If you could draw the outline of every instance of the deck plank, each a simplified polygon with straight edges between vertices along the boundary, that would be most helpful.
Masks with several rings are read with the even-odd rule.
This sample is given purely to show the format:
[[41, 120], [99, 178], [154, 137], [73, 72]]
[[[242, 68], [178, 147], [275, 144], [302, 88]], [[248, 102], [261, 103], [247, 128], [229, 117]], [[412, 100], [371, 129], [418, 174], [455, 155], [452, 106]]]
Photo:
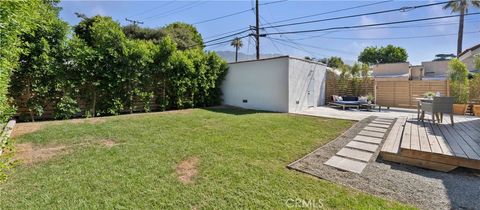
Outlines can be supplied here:
[[447, 155], [454, 156], [453, 150], [452, 149], [448, 144], [448, 143], [440, 129], [438, 124], [430, 124], [431, 128], [432, 128], [433, 134], [437, 140], [441, 149], [443, 154]]
[[424, 125], [424, 129], [432, 152], [436, 153], [443, 154], [442, 148], [441, 148], [439, 143], [433, 131], [432, 127], [433, 123], [427, 122], [425, 122]]
[[419, 121], [411, 121], [412, 126], [411, 145], [411, 149], [416, 150], [420, 150], [419, 133], [418, 131], [419, 129], [418, 125]]
[[441, 125], [438, 125], [439, 129], [443, 135], [448, 144], [452, 150], [455, 156], [466, 158], [469, 158], [460, 146], [459, 141], [458, 143], [452, 135], [451, 135], [446, 126], [448, 125], [439, 124]]
[[465, 137], [462, 135], [467, 135], [462, 132], [464, 131], [460, 132], [456, 127], [458, 127], [457, 125], [454, 129], [453, 126], [448, 125], [444, 127], [450, 132], [453, 141], [456, 141], [468, 157], [468, 158], [473, 159], [480, 159], [480, 157], [467, 142], [468, 142], [469, 139], [465, 136]]
[[430, 143], [428, 140], [428, 136], [427, 138], [425, 127], [425, 123], [420, 121], [419, 120], [418, 125], [419, 140], [420, 146], [420, 150], [423, 151], [428, 152], [432, 152], [430, 145]]
[[401, 148], [408, 149], [412, 148], [411, 147], [411, 137], [412, 127], [412, 123], [410, 121], [414, 118], [411, 118], [407, 120], [405, 125], [404, 128], [403, 136], [402, 137]]
[[464, 128], [464, 126], [462, 126], [462, 123], [457, 123], [456, 127], [455, 125], [455, 130], [459, 133], [464, 140], [471, 148], [474, 152], [476, 154], [475, 158], [480, 160], [480, 146], [474, 139], [475, 137], [470, 130]]

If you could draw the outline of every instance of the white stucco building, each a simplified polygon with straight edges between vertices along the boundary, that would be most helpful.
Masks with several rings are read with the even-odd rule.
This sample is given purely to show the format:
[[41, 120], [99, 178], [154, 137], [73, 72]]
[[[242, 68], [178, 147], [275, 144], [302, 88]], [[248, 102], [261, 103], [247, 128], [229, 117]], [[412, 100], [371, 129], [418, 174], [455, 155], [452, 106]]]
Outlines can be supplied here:
[[223, 97], [223, 104], [250, 109], [292, 113], [299, 112], [309, 107], [324, 105], [325, 97], [326, 67], [324, 64], [288, 56], [238, 62], [229, 64], [229, 69], [222, 87]]
[[465, 50], [459, 55], [459, 59], [466, 64], [470, 72], [475, 72], [480, 73], [480, 69], [476, 69], [475, 67], [474, 60], [476, 55], [480, 56], [480, 44], [478, 44], [474, 46]]

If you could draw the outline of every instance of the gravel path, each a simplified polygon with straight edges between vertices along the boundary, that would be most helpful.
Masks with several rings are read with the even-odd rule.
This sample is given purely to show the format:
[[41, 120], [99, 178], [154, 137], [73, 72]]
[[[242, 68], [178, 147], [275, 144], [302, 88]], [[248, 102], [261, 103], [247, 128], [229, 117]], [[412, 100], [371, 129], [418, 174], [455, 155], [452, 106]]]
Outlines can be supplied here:
[[[320, 178], [355, 188], [368, 193], [410, 204], [423, 209], [480, 209], [480, 171], [459, 168], [449, 173], [440, 172], [384, 161], [380, 158], [376, 161], [370, 162], [361, 174], [349, 172], [341, 171], [329, 166], [322, 164], [331, 157], [345, 145], [375, 117], [369, 117], [357, 123], [345, 133], [333, 141], [319, 148], [301, 159], [294, 162], [288, 166], [289, 168], [313, 175]], [[378, 151], [374, 156], [378, 156]]]

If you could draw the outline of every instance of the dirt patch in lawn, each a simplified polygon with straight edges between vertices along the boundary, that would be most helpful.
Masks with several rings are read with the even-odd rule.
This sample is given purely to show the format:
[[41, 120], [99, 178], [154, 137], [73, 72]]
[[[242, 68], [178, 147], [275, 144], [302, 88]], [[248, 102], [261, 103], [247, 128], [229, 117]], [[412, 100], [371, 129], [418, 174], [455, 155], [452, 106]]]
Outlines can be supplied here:
[[104, 139], [99, 142], [99, 143], [104, 146], [108, 148], [110, 148], [118, 144], [113, 140], [109, 139]]
[[181, 183], [186, 184], [192, 184], [194, 183], [194, 179], [198, 172], [197, 167], [199, 160], [197, 157], [189, 157], [178, 164], [175, 171], [177, 177]]
[[12, 138], [18, 137], [23, 135], [35, 132], [42, 129], [44, 127], [43, 124], [37, 123], [18, 123], [14, 128], [11, 135]]
[[16, 152], [13, 158], [14, 161], [19, 161], [25, 164], [30, 165], [41, 162], [47, 161], [57, 156], [67, 154], [72, 152], [72, 149], [70, 147], [63, 145], [56, 145], [36, 146], [31, 143], [26, 143], [22, 144], [16, 144]]

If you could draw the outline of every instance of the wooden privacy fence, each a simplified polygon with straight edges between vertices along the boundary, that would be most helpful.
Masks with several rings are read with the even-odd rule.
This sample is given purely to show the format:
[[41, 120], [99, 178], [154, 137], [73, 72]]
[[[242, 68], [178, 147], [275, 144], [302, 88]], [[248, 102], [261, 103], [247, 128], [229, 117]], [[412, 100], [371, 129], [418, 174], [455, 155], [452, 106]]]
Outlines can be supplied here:
[[325, 96], [326, 104], [332, 101], [332, 95], [349, 96], [365, 96], [369, 94], [369, 93], [374, 94], [374, 81], [372, 78], [368, 78], [366, 82], [365, 82], [360, 78], [359, 82], [356, 86], [352, 85], [352, 81], [351, 79], [344, 81], [344, 87], [340, 84], [343, 81], [339, 81], [338, 75], [336, 75], [331, 71], [327, 71], [326, 83], [325, 90], [326, 98]]
[[422, 97], [427, 92], [432, 92], [436, 93], [438, 91], [443, 96], [449, 96], [450, 93], [449, 88], [449, 84], [447, 80], [440, 81], [418, 80], [412, 80], [408, 81], [375, 81], [375, 92], [376, 104], [383, 106], [392, 107], [417, 108], [417, 102], [416, 98]]

